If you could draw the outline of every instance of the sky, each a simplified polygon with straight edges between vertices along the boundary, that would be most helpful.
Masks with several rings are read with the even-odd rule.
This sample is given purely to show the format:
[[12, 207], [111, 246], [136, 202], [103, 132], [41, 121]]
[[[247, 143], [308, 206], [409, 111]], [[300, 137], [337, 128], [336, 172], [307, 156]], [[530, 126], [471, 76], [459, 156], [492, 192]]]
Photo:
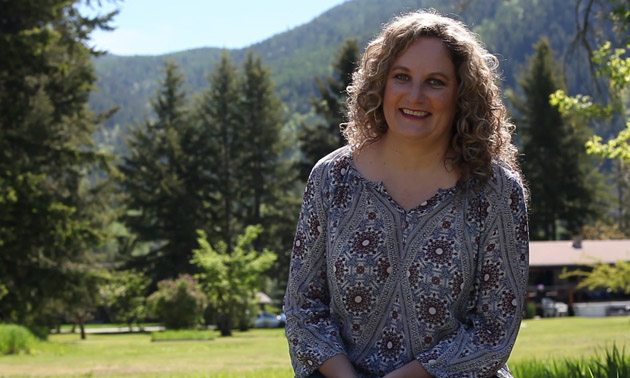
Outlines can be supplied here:
[[[117, 28], [111, 32], [95, 31], [92, 35], [91, 44], [102, 50], [118, 55], [156, 55], [202, 47], [235, 48], [242, 48], [264, 40], [272, 36], [309, 22], [324, 12], [345, 1], [342, 0], [174, 0], [127, 0], [116, 3], [121, 12], [113, 19], [112, 26]], [[110, 9], [113, 5], [103, 1], [103, 7], [98, 10], [101, 14]], [[83, 8], [83, 14], [93, 14], [94, 10]]]

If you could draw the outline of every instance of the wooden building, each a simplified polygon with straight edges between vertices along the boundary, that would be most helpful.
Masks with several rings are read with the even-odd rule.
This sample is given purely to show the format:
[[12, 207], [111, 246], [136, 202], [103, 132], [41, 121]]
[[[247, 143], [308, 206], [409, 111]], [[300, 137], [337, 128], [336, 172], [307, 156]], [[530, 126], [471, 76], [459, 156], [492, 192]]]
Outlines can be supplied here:
[[593, 290], [577, 289], [578, 277], [564, 278], [559, 278], [564, 270], [570, 271], [580, 268], [584, 268], [584, 264], [600, 262], [613, 264], [620, 260], [630, 261], [630, 240], [581, 240], [577, 239], [572, 241], [530, 241], [530, 269], [528, 289], [528, 300], [535, 302], [540, 310], [542, 298], [550, 298], [557, 302], [568, 303], [570, 314], [574, 303], [583, 302], [629, 301], [630, 296], [608, 290], [604, 288]]

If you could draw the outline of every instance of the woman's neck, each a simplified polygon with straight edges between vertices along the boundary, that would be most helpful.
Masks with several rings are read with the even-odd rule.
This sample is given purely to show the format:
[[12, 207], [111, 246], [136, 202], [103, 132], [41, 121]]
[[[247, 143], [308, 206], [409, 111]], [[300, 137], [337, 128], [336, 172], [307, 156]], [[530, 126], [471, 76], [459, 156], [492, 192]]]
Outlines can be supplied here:
[[447, 144], [429, 144], [404, 138], [399, 138], [394, 135], [390, 135], [386, 133], [373, 146], [377, 151], [376, 155], [380, 156], [381, 163], [392, 173], [408, 174], [412, 173], [430, 175], [436, 172], [447, 170], [452, 170], [448, 161], [447, 156], [449, 149]]

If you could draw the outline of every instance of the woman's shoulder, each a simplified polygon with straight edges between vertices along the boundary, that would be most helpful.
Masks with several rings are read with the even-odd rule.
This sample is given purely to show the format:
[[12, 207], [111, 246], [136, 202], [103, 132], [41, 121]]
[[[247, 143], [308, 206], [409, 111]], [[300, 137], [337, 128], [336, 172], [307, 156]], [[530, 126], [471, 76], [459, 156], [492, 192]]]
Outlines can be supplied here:
[[320, 159], [314, 166], [311, 172], [311, 177], [313, 178], [317, 177], [321, 178], [332, 175], [333, 179], [344, 175], [349, 169], [352, 163], [352, 151], [349, 145], [341, 147]]
[[481, 185], [481, 196], [492, 202], [500, 201], [502, 197], [509, 202], [511, 197], [515, 201], [519, 196], [523, 202], [527, 200], [527, 192], [522, 175], [518, 169], [503, 161], [494, 161], [492, 164], [492, 176], [486, 182]]

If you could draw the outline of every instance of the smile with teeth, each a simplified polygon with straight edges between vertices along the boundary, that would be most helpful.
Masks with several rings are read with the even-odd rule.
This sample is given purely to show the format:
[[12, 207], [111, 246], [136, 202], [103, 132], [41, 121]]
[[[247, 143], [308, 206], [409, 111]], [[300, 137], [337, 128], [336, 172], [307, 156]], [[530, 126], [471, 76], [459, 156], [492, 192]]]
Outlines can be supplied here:
[[429, 115], [430, 113], [422, 111], [417, 111], [404, 108], [401, 108], [402, 113], [406, 115], [410, 115], [416, 117], [425, 117]]

